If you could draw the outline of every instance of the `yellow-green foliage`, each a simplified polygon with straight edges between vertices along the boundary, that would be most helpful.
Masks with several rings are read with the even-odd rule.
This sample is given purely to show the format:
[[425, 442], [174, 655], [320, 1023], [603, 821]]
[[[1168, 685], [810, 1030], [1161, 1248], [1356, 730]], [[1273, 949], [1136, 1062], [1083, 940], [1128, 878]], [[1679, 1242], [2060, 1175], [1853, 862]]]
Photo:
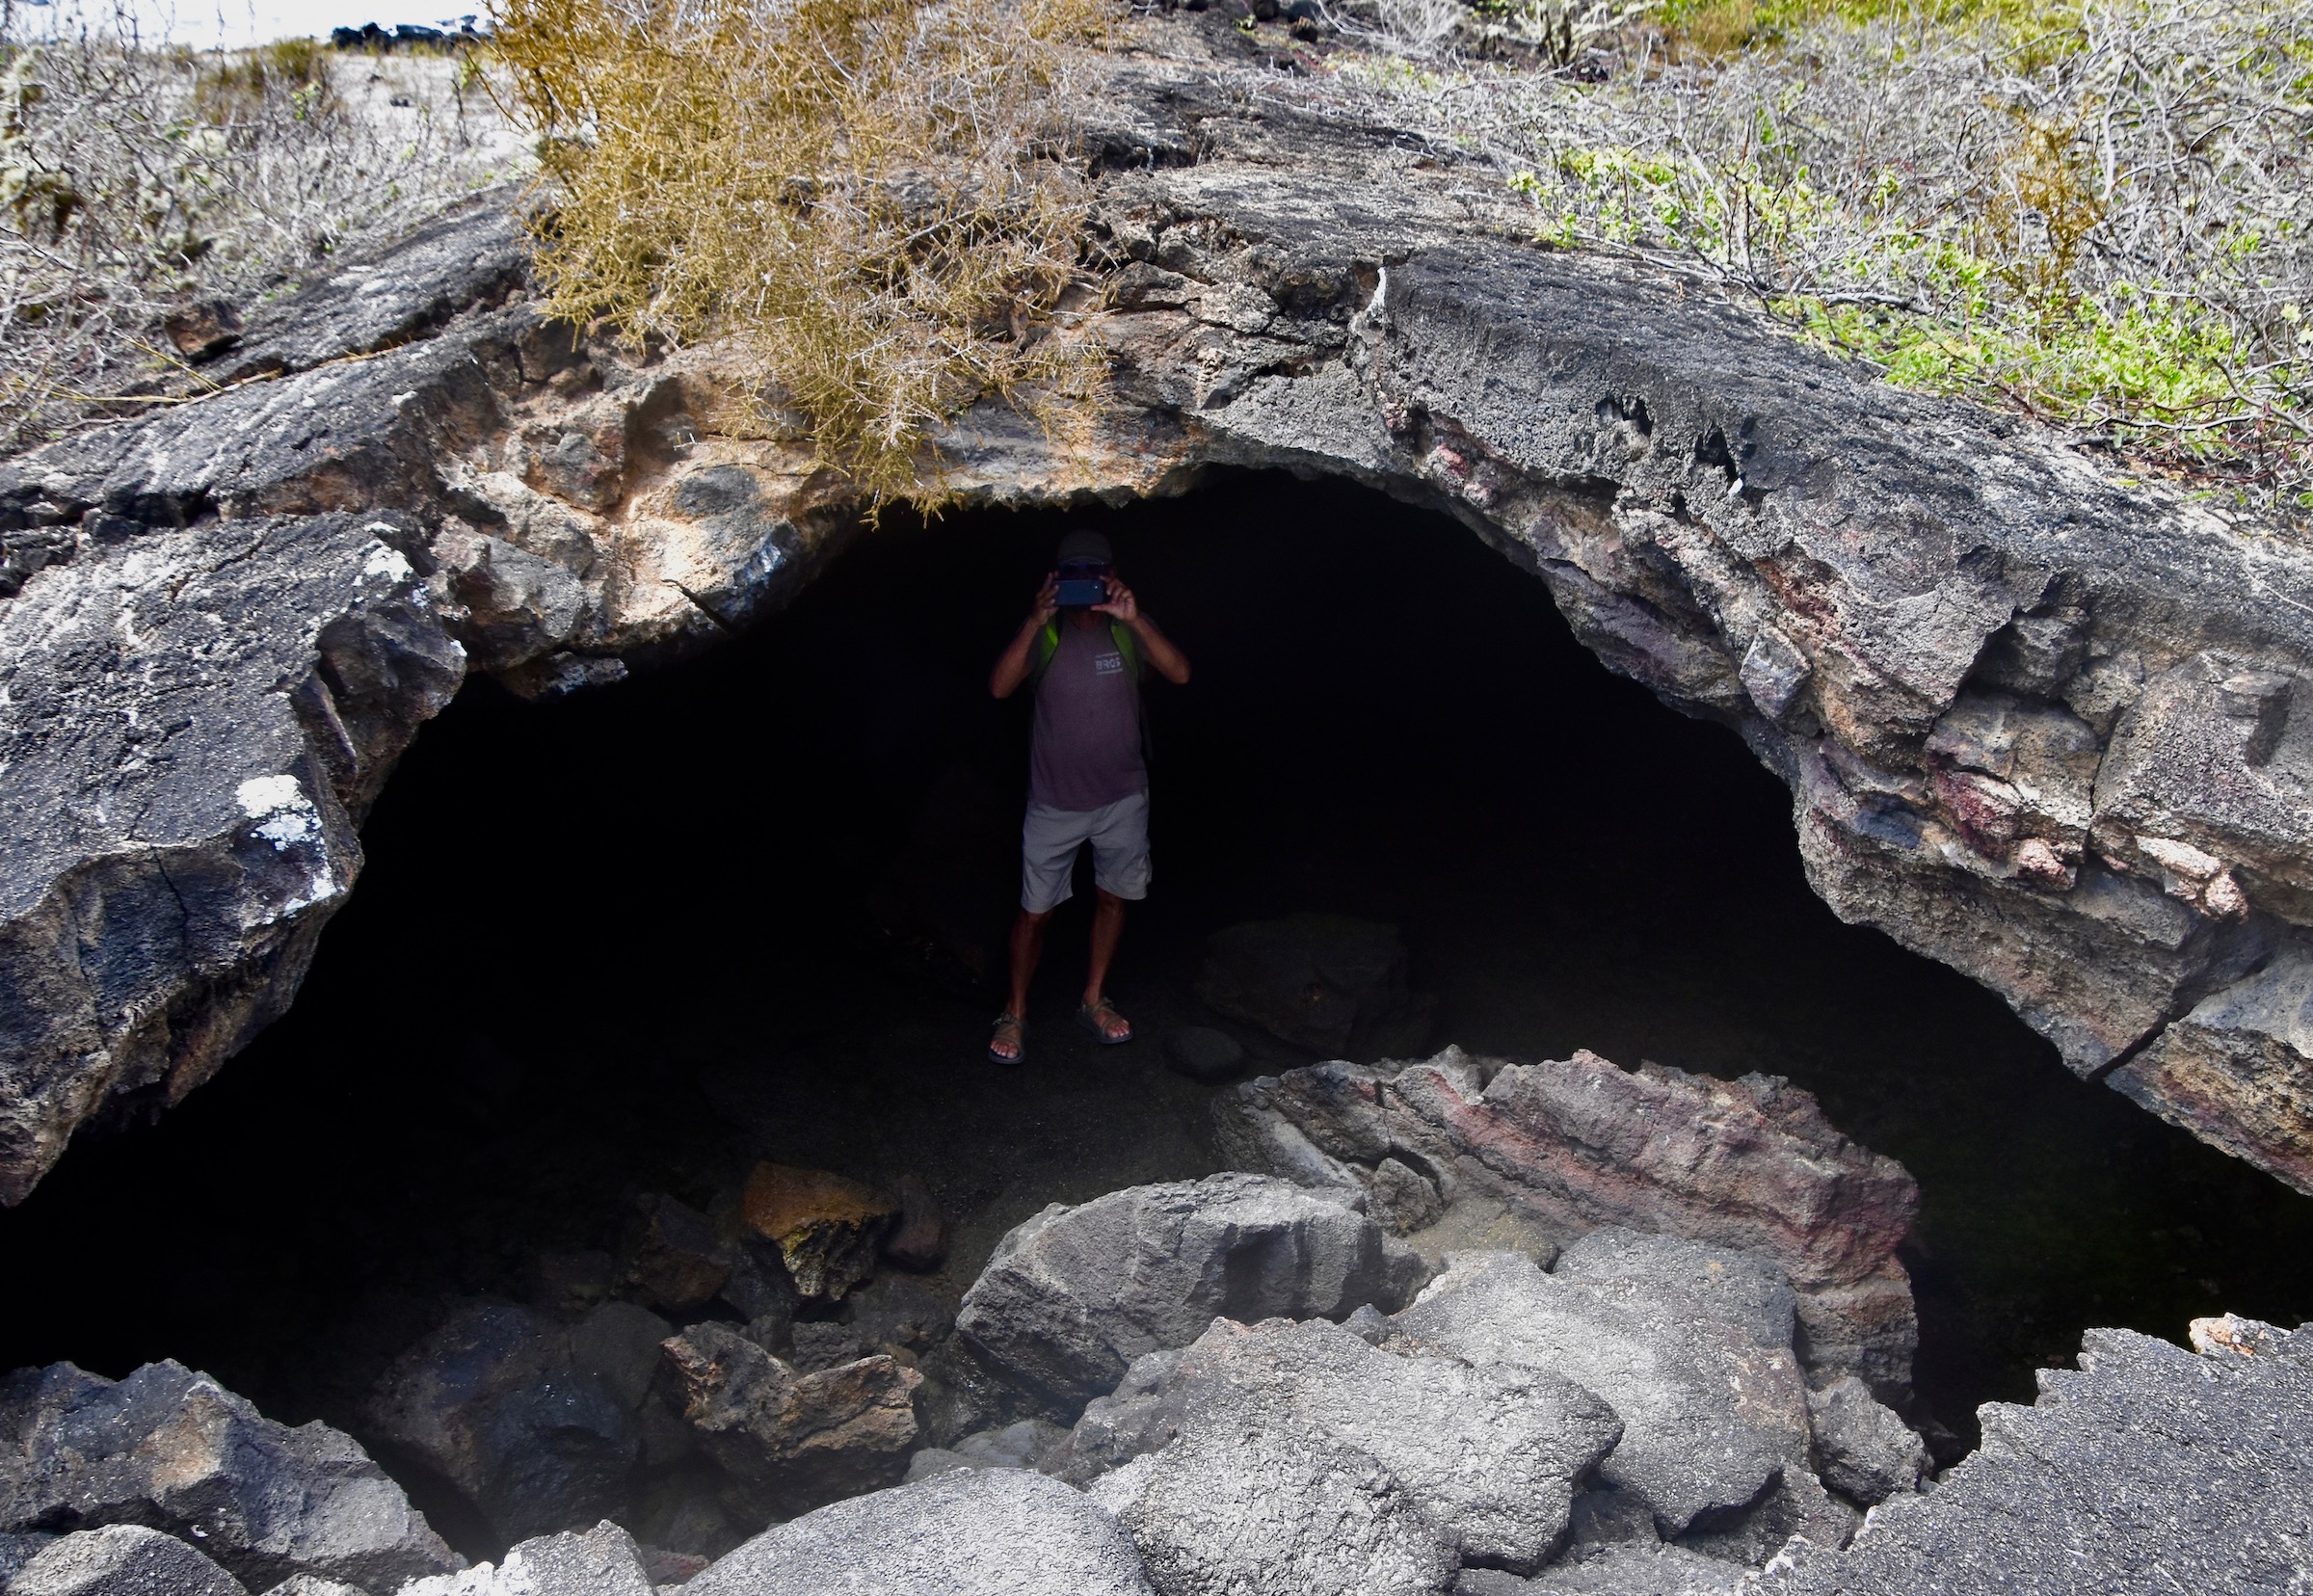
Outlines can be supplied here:
[[1085, 193], [1064, 153], [1070, 64], [1103, 24], [1096, 0], [508, 0], [495, 15], [497, 48], [537, 130], [553, 203], [538, 226], [537, 262], [551, 312], [580, 324], [603, 323], [633, 341], [731, 338], [751, 356], [767, 409], [800, 412], [823, 461], [849, 474], [872, 499], [937, 500], [940, 470], [926, 440], [963, 407], [991, 392], [1018, 401], [1062, 432], [1084, 418], [1103, 369], [1082, 343], [1049, 336], [1050, 319], [1077, 279]]

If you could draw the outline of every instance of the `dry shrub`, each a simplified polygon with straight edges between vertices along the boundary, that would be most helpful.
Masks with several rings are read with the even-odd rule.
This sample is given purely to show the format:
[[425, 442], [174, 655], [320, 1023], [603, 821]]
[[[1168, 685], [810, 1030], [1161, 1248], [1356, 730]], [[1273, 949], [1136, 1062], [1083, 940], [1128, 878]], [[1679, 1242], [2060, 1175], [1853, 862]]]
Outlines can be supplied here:
[[789, 410], [810, 429], [821, 461], [848, 474], [872, 500], [938, 501], [942, 468], [927, 440], [958, 412], [987, 393], [1016, 401], [1062, 435], [1087, 426], [1104, 369], [1084, 343], [1049, 334], [1077, 284], [1087, 189], [1067, 156], [1074, 72], [1105, 20], [1098, 0], [504, 0], [494, 29], [523, 114], [536, 125], [554, 206], [540, 221], [536, 262], [550, 312], [581, 324], [602, 323], [634, 342], [729, 338], [746, 353], [773, 425]]
[[[1788, 0], [1758, 8], [1759, 38], [1731, 57], [1680, 48], [1677, 29], [1629, 29], [1591, 82], [1470, 64], [1443, 73], [1371, 60], [1327, 86], [1493, 162], [1533, 206], [1535, 232], [1551, 244], [1630, 253], [1748, 294], [1814, 340], [1872, 361], [1899, 384], [2015, 408], [2070, 428], [2083, 441], [2198, 485], [2217, 499], [2303, 517], [2313, 504], [2313, 3], [2298, 0]], [[1677, 26], [1715, 27], [1708, 2], [1663, 13]]]
[[[0, 30], [0, 449], [32, 445], [90, 422], [119, 416], [199, 383], [162, 331], [165, 319], [189, 301], [251, 302], [290, 288], [340, 253], [393, 238], [472, 188], [507, 172], [517, 146], [465, 63], [443, 61], [388, 70], [417, 75], [370, 84], [371, 62], [347, 63], [306, 40], [237, 53], [145, 47], [129, 22], [67, 33], [32, 32], [42, 13], [15, 6]], [[383, 89], [415, 103], [388, 109]]]

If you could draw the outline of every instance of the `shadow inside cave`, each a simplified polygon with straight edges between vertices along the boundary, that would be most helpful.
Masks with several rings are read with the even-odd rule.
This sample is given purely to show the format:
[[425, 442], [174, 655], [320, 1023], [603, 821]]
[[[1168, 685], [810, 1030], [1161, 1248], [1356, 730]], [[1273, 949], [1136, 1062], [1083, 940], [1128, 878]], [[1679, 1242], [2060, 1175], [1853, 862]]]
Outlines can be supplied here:
[[[2177, 1339], [2191, 1317], [2228, 1310], [2294, 1324], [2313, 1300], [2313, 1204], [2073, 1077], [1996, 998], [1870, 930], [1842, 925], [1804, 886], [1783, 789], [1724, 728], [1683, 719], [1582, 652], [1536, 582], [1450, 520], [1352, 487], [1266, 475], [1224, 477], [1191, 496], [1078, 516], [975, 512], [869, 534], [780, 618], [711, 655], [560, 704], [526, 705], [479, 680], [417, 741], [367, 826], [368, 867], [290, 1015], [157, 1127], [84, 1140], [0, 1228], [0, 1264], [14, 1288], [0, 1369], [66, 1358], [111, 1376], [163, 1356], [206, 1369], [280, 1419], [352, 1422], [361, 1391], [446, 1292], [514, 1291], [542, 1251], [611, 1246], [644, 1191], [712, 1207], [763, 1156], [886, 1182], [920, 1174], [959, 1222], [946, 1284], [960, 1290], [1005, 1229], [1050, 1203], [1212, 1169], [1208, 1088], [1167, 1071], [1157, 1040], [1173, 1025], [1212, 1023], [1189, 993], [1206, 935], [1235, 921], [1315, 908], [1397, 922], [1437, 1008], [1432, 1041], [1524, 1059], [1592, 1051], [1725, 1076], [1764, 1070], [1808, 1086], [1843, 1130], [1907, 1164], [1925, 1195], [1908, 1259], [1921, 1301], [1921, 1396], [1955, 1430], [1983, 1399], [2031, 1399], [2034, 1367], [2070, 1361], [2085, 1326], [2116, 1323]], [[1152, 684], [1156, 887], [1130, 922], [1115, 993], [1144, 1040], [1102, 1051], [1067, 1023], [1085, 933], [1081, 898], [1055, 921], [1024, 1068], [1002, 1072], [981, 1059], [995, 997], [899, 970], [864, 906], [926, 880], [946, 922], [986, 933], [1009, 918], [1025, 710], [988, 700], [983, 679], [1068, 523], [1113, 534], [1125, 574], [1197, 668], [1186, 689]], [[1270, 1070], [1308, 1058], [1242, 1032]]]

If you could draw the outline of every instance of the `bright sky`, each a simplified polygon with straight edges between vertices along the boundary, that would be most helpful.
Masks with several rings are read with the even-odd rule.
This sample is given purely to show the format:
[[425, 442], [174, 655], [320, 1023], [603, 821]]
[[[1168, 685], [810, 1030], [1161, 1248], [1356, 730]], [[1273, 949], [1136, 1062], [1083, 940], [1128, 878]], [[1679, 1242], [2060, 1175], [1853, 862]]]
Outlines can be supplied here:
[[[459, 14], [437, 14], [430, 6], [469, 6], [478, 14], [480, 0], [117, 0], [121, 8], [135, 19], [140, 37], [147, 42], [174, 41], [199, 47], [239, 46], [297, 36], [326, 37], [334, 26], [359, 26], [373, 20], [388, 28], [405, 21], [455, 28]], [[19, 19], [35, 28], [50, 4], [60, 25], [78, 15], [110, 20], [115, 0], [20, 0]]]

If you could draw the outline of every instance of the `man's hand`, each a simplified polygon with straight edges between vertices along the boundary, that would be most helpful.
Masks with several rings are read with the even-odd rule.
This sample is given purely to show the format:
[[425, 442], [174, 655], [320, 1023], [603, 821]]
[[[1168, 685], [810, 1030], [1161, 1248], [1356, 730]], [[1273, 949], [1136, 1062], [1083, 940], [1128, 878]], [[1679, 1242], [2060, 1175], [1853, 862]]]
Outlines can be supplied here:
[[1118, 578], [1112, 574], [1107, 577], [1108, 602], [1094, 607], [1095, 612], [1110, 616], [1130, 626], [1139, 639], [1148, 664], [1166, 679], [1176, 684], [1184, 684], [1189, 678], [1190, 669], [1185, 657], [1161, 632], [1153, 621], [1139, 611], [1134, 594]]
[[991, 695], [997, 699], [1006, 699], [1026, 680], [1031, 671], [1031, 652], [1036, 637], [1057, 613], [1057, 572], [1049, 572], [1038, 591], [1029, 616], [992, 669], [990, 683]]
[[1095, 612], [1111, 616], [1130, 625], [1140, 619], [1136, 599], [1129, 588], [1114, 574], [1104, 577], [1108, 598], [1106, 602], [1092, 607]]

